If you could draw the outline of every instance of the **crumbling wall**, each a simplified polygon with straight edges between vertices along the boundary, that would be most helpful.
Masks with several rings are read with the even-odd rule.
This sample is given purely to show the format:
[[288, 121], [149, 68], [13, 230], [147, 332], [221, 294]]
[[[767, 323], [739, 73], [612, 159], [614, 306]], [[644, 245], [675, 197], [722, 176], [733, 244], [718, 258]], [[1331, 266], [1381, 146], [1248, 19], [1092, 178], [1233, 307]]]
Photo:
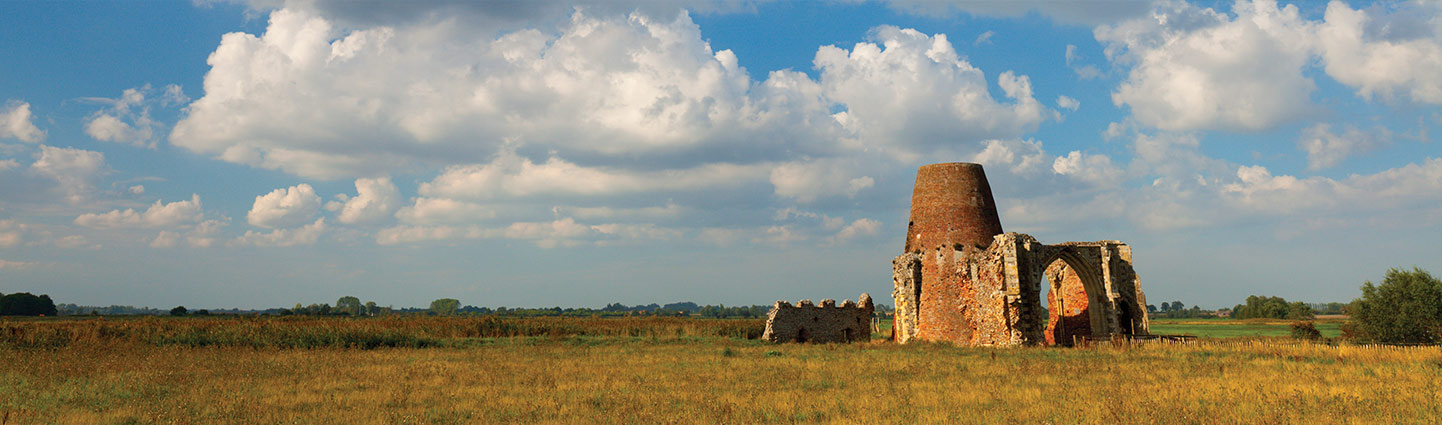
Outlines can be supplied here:
[[[949, 341], [969, 345], [1014, 345], [1041, 338], [1041, 330], [1027, 301], [1037, 296], [1023, 285], [1025, 280], [1017, 276], [1018, 263], [1030, 260], [1017, 254], [1017, 245], [1035, 241], [1024, 235], [1009, 233], [995, 236], [993, 242], [987, 247], [958, 244], [917, 253], [907, 253], [893, 259], [894, 298], [898, 307], [893, 332], [893, 340], [904, 343], [916, 338], [932, 341]], [[920, 295], [911, 295], [919, 280]]]
[[922, 281], [922, 256], [917, 253], [906, 253], [893, 259], [893, 298], [895, 307], [893, 317], [892, 340], [904, 343], [916, 337], [919, 322], [918, 315]]
[[[893, 340], [903, 343], [913, 340], [944, 341], [975, 346], [1067, 343], [1074, 338], [1125, 334], [1146, 335], [1147, 327], [1143, 296], [1130, 263], [1130, 247], [1117, 241], [1079, 242], [1045, 245], [1026, 234], [1005, 233], [995, 236], [992, 243], [986, 247], [958, 244], [915, 253], [906, 253], [893, 259], [893, 297], [898, 307], [893, 332]], [[1043, 284], [1053, 286], [1048, 304], [1062, 306], [1063, 310], [1049, 310], [1041, 307], [1040, 289]], [[1047, 276], [1059, 279], [1048, 283]]]
[[922, 287], [919, 303], [922, 307], [918, 316], [918, 338], [931, 341], [945, 340], [954, 341], [969, 341], [973, 338], [976, 295], [970, 257], [966, 251], [956, 251], [947, 246], [923, 251], [922, 264]]
[[856, 302], [846, 300], [839, 306], [831, 299], [823, 300], [819, 307], [808, 300], [803, 300], [794, 305], [784, 301], [777, 301], [769, 313], [766, 328], [762, 338], [771, 342], [830, 343], [869, 342], [871, 333], [870, 321], [874, 311], [874, 306], [869, 294], [863, 293]]
[[1132, 253], [1129, 245], [1115, 241], [1110, 241], [1108, 249], [1112, 250], [1110, 269], [1113, 284], [1119, 295], [1117, 302], [1119, 311], [1118, 316], [1122, 332], [1134, 335], [1147, 335], [1149, 330], [1149, 319], [1146, 313], [1146, 301], [1144, 293], [1139, 287], [1139, 280], [1132, 265]]

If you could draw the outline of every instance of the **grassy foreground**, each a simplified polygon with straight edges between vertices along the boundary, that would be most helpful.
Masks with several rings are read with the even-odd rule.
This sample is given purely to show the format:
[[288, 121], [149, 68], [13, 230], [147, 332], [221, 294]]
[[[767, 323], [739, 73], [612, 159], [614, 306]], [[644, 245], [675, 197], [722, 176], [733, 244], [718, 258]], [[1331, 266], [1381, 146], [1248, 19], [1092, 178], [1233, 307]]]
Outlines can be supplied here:
[[740, 338], [688, 336], [571, 336], [460, 337], [430, 348], [281, 348], [249, 345], [156, 343], [120, 338], [103, 343], [24, 347], [0, 343], [0, 423], [749, 423], [1339, 423], [1442, 423], [1442, 353], [1437, 348], [1332, 346], [1271, 339], [1208, 341], [1185, 345], [1152, 344], [1082, 348], [961, 348], [937, 344], [772, 345]]

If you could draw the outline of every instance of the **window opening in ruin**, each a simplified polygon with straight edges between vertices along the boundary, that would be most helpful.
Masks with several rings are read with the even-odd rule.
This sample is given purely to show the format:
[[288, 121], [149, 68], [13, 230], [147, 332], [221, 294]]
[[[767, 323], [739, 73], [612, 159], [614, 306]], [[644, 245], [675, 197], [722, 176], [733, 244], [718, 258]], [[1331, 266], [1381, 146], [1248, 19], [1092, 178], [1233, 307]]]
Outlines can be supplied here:
[[914, 308], [911, 310], [919, 314], [922, 310], [921, 302], [922, 284], [922, 267], [915, 267], [913, 270], [912, 283], [913, 281], [913, 304]]
[[1050, 294], [1052, 290], [1051, 280], [1048, 275], [1044, 271], [1042, 278], [1038, 284], [1039, 288], [1038, 296], [1040, 309], [1039, 313], [1043, 323], [1049, 323], [1051, 303], [1050, 298]]
[[852, 342], [854, 340], [853, 333], [853, 329], [849, 328], [844, 328], [843, 333], [844, 341], [848, 343]]
[[804, 328], [799, 328], [797, 334], [796, 338], [796, 342], [801, 343], [808, 342], [809, 332]]
[[1127, 300], [1122, 300], [1119, 306], [1118, 317], [1118, 323], [1124, 335], [1135, 335], [1134, 316], [1135, 312], [1133, 310], [1135, 303]]

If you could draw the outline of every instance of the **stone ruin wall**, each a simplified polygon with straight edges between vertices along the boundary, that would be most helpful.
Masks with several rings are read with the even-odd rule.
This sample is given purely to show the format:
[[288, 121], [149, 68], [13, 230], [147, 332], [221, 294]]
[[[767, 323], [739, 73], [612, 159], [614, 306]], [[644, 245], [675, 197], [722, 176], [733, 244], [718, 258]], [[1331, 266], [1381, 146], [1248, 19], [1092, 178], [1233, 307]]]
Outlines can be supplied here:
[[892, 340], [903, 343], [915, 338], [919, 327], [919, 297], [921, 293], [922, 277], [921, 255], [917, 253], [906, 253], [893, 259], [893, 291], [894, 309], [893, 313]]
[[894, 260], [894, 282], [898, 287], [917, 279], [905, 276], [920, 276], [920, 295], [900, 289], [893, 290], [897, 307], [892, 339], [902, 343], [915, 339], [931, 341], [948, 341], [965, 345], [1015, 345], [1039, 339], [1041, 334], [1036, 313], [1028, 301], [1037, 297], [1036, 291], [1029, 291], [1018, 276], [1016, 250], [1006, 248], [1016, 245], [1019, 234], [1007, 233], [996, 236], [988, 247], [981, 248], [965, 245], [938, 248], [920, 253], [905, 253]]
[[874, 305], [869, 294], [863, 293], [856, 303], [848, 299], [838, 306], [832, 299], [823, 300], [819, 306], [808, 300], [803, 300], [794, 305], [784, 301], [777, 301], [769, 313], [763, 339], [774, 343], [791, 342], [832, 343], [869, 342], [871, 338], [871, 320], [874, 310]]

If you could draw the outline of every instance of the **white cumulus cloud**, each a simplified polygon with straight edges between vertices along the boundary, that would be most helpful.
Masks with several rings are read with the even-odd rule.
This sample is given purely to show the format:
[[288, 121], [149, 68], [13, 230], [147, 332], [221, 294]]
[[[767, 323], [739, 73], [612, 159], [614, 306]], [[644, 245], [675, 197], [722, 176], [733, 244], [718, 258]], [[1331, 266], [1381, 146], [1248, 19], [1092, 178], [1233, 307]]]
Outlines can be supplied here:
[[1000, 140], [994, 139], [983, 142], [983, 150], [974, 155], [970, 161], [985, 165], [994, 169], [1003, 167], [1018, 175], [1030, 175], [1042, 170], [1048, 161], [1048, 156], [1044, 151], [1040, 141], [1032, 140]]
[[1098, 154], [1085, 154], [1079, 151], [1072, 151], [1066, 156], [1059, 156], [1053, 162], [1052, 169], [1057, 174], [1074, 177], [1095, 185], [1118, 185], [1123, 174], [1122, 170], [1112, 164], [1109, 156]]
[[1390, 13], [1384, 12], [1387, 8], [1372, 8], [1365, 10], [1353, 10], [1344, 3], [1334, 1], [1326, 8], [1325, 21], [1317, 27], [1318, 46], [1328, 75], [1347, 85], [1357, 89], [1360, 96], [1390, 100], [1406, 97], [1417, 103], [1442, 104], [1442, 45], [1442, 25], [1435, 24], [1442, 18], [1442, 8], [1434, 2], [1403, 3]]
[[1341, 180], [1318, 176], [1300, 178], [1288, 175], [1274, 175], [1264, 166], [1239, 166], [1236, 175], [1239, 181], [1226, 185], [1223, 189], [1229, 200], [1246, 209], [1275, 214], [1286, 214], [1300, 211], [1323, 212], [1376, 211], [1386, 209], [1404, 209], [1421, 205], [1435, 204], [1442, 200], [1442, 158], [1430, 158], [1423, 161], [1368, 175], [1352, 175]]
[[422, 195], [467, 199], [484, 199], [546, 195], [595, 196], [658, 191], [692, 190], [710, 187], [725, 187], [758, 179], [763, 166], [744, 166], [725, 164], [709, 164], [687, 169], [652, 171], [636, 171], [603, 167], [585, 167], [554, 157], [539, 164], [504, 150], [489, 163], [453, 166], [431, 181], [422, 183], [418, 188]]
[[997, 83], [1011, 102], [1000, 102], [992, 97], [984, 73], [961, 58], [944, 34], [929, 36], [915, 30], [884, 26], [873, 30], [871, 37], [878, 43], [858, 43], [850, 51], [832, 46], [819, 48], [814, 62], [821, 75], [820, 82], [827, 99], [845, 105], [847, 110], [839, 113], [837, 119], [850, 130], [855, 131], [868, 146], [898, 145], [911, 147], [975, 141], [999, 137], [1014, 137], [1034, 129], [1043, 121], [1055, 117], [1055, 112], [1046, 108], [1033, 98], [1029, 77], [1007, 71], [998, 76]]
[[421, 197], [416, 199], [412, 205], [401, 208], [395, 215], [401, 222], [411, 224], [442, 224], [475, 223], [495, 217], [496, 212], [492, 209], [476, 203], [446, 198]]
[[32, 172], [55, 179], [66, 193], [68, 201], [76, 204], [86, 199], [94, 189], [94, 181], [106, 171], [104, 155], [98, 152], [74, 148], [63, 148], [41, 145], [40, 150], [30, 168]]
[[1315, 84], [1301, 72], [1310, 60], [1311, 24], [1300, 16], [1296, 6], [1278, 7], [1274, 1], [1238, 2], [1232, 8], [1236, 17], [1184, 3], [1159, 3], [1151, 16], [1096, 28], [1096, 39], [1107, 46], [1107, 55], [1115, 62], [1133, 65], [1126, 78], [1111, 96], [1116, 105], [1129, 107], [1137, 122], [1160, 129], [1179, 131], [1218, 128], [1240, 130], [1265, 130], [1307, 114]]
[[994, 1], [954, 0], [885, 0], [891, 7], [900, 11], [932, 16], [946, 17], [959, 12], [976, 16], [1010, 18], [1017, 18], [1033, 12], [1062, 24], [1092, 26], [1138, 16], [1144, 16], [1148, 10], [1148, 0], [1088, 1], [1024, 0]]
[[1078, 109], [1080, 105], [1079, 101], [1073, 98], [1064, 95], [1060, 95], [1056, 102], [1058, 107], [1074, 111]]
[[10, 100], [0, 110], [0, 138], [14, 138], [25, 142], [36, 143], [43, 141], [46, 135], [34, 125], [29, 103]]
[[1298, 143], [1299, 147], [1307, 154], [1309, 170], [1317, 170], [1331, 167], [1354, 155], [1377, 149], [1390, 141], [1390, 132], [1382, 128], [1368, 132], [1349, 125], [1340, 134], [1333, 132], [1330, 124], [1322, 123], [1304, 129]]
[[849, 164], [838, 161], [813, 161], [788, 163], [775, 167], [770, 174], [770, 181], [774, 187], [774, 193], [780, 197], [793, 199], [799, 202], [808, 203], [824, 198], [836, 196], [854, 197], [860, 192], [873, 186], [875, 180], [868, 176], [856, 176]]
[[232, 240], [231, 244], [244, 246], [273, 247], [286, 247], [315, 244], [327, 228], [323, 216], [312, 223], [300, 227], [276, 229], [266, 233], [249, 230], [243, 235]]
[[880, 222], [866, 218], [862, 218], [854, 221], [836, 233], [833, 239], [834, 242], [844, 242], [859, 237], [876, 235], [880, 229]]
[[1126, 79], [1112, 94], [1115, 105], [1129, 107], [1136, 122], [1162, 130], [1181, 131], [1216, 129], [1256, 131], [1267, 130], [1308, 115], [1317, 109], [1310, 98], [1317, 87], [1306, 71], [1319, 65], [1327, 76], [1351, 88], [1363, 99], [1378, 99], [1391, 103], [1442, 104], [1442, 47], [1442, 26], [1435, 25], [1442, 15], [1442, 6], [1432, 2], [1406, 2], [1356, 9], [1336, 0], [1329, 4], [1322, 19], [1304, 19], [1296, 4], [1280, 7], [1274, 0], [1236, 1], [1230, 14], [1181, 2], [1156, 2], [1152, 15], [1096, 28], [1095, 37], [1106, 46], [1107, 57], [1115, 63], [1131, 67]]
[[321, 206], [321, 199], [309, 184], [301, 184], [287, 188], [281, 188], [261, 196], [257, 196], [251, 209], [247, 214], [247, 222], [255, 226], [270, 228], [285, 228], [299, 226], [308, 222], [319, 210]]
[[190, 200], [167, 203], [158, 200], [144, 211], [138, 211], [134, 209], [114, 210], [104, 213], [89, 213], [78, 216], [73, 222], [78, 225], [95, 228], [167, 228], [198, 223], [203, 219], [203, 212], [201, 202], [198, 195], [193, 194]]
[[391, 217], [400, 206], [402, 200], [399, 190], [391, 181], [389, 177], [363, 178], [355, 181], [357, 196], [346, 198], [339, 206], [338, 220], [342, 223], [351, 224], [381, 221]]
[[312, 177], [335, 178], [437, 165], [473, 163], [495, 155], [507, 141], [556, 149], [562, 157], [581, 155], [668, 155], [723, 145], [738, 152], [786, 149], [769, 142], [784, 139], [794, 148], [819, 140], [814, 129], [830, 120], [810, 80], [800, 73], [776, 73], [766, 83], [754, 84], [729, 50], [713, 51], [686, 13], [665, 21], [638, 14], [621, 17], [596, 17], [578, 12], [554, 34], [524, 29], [492, 38], [479, 38], [458, 21], [444, 20], [411, 26], [339, 30], [324, 18], [300, 10], [282, 9], [272, 13], [265, 34], [228, 33], [211, 57], [203, 97], [193, 102], [170, 136], [175, 145], [230, 161]]

